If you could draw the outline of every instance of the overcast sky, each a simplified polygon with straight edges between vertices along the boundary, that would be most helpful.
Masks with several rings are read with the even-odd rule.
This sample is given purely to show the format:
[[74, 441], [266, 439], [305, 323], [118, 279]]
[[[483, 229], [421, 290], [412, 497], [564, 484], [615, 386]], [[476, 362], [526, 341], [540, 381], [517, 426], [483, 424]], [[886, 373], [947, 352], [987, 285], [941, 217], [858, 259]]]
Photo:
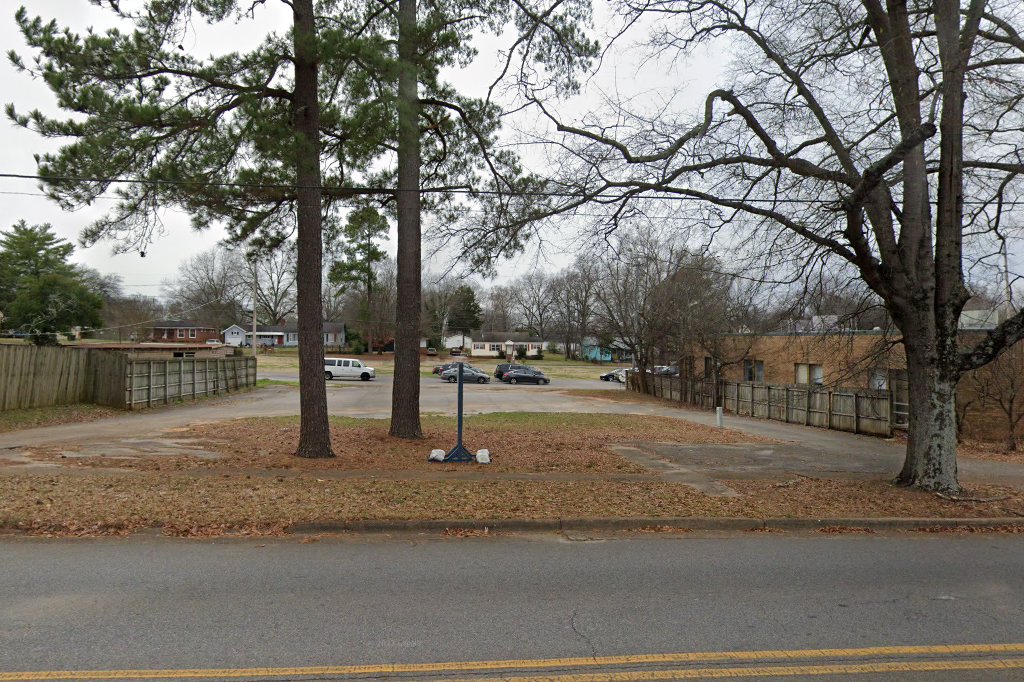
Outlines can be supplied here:
[[[122, 275], [127, 292], [160, 295], [162, 282], [174, 276], [179, 262], [216, 244], [225, 234], [219, 229], [198, 233], [190, 229], [186, 215], [170, 210], [165, 217], [166, 234], [156, 240], [143, 259], [136, 253], [114, 255], [110, 244], [103, 242], [87, 249], [78, 247], [72, 259], [103, 272]], [[663, 87], [667, 79], [691, 86], [685, 100], [697, 103], [714, 84], [720, 66], [714, 58], [691, 64], [637, 67], [637, 50], [628, 49], [630, 43], [626, 42], [606, 60], [600, 75], [589, 84], [584, 94], [564, 110], [579, 112], [596, 105], [604, 91], [641, 97], [650, 88]], [[113, 200], [99, 199], [92, 207], [74, 212], [64, 212], [42, 195], [35, 180], [0, 179], [0, 198], [6, 208], [0, 226], [4, 230], [21, 218], [32, 224], [50, 222], [58, 235], [76, 243], [80, 230], [112, 206]], [[1, 173], [36, 174], [33, 154], [56, 149], [59, 144], [12, 125], [5, 117], [0, 126], [0, 146], [3, 150]], [[109, 26], [110, 12], [96, 7], [83, 0], [34, 0], [27, 4], [31, 13], [83, 32], [88, 27], [99, 29]], [[4, 103], [13, 102], [21, 112], [37, 108], [47, 113], [57, 113], [52, 96], [44, 84], [16, 71], [4, 56], [0, 70], [0, 90]], [[537, 249], [499, 268], [499, 280], [506, 280], [533, 267], [556, 268], [571, 260], [574, 242], [566, 236], [552, 235], [540, 255]], [[186, 48], [199, 55], [242, 49], [261, 39], [263, 32], [253, 30], [249, 21], [244, 30], [205, 32], [200, 28]], [[451, 75], [450, 80], [464, 92], [476, 94], [489, 82], [497, 61], [493, 39], [480, 43], [480, 56], [473, 67]], [[28, 58], [30, 54], [12, 18], [19, 2], [0, 0], [0, 44]], [[269, 3], [258, 10], [260, 23], [263, 27], [287, 25], [290, 18], [284, 3]], [[597, 38], [614, 28], [602, 2], [597, 1]], [[386, 247], [394, 254], [393, 239]]]

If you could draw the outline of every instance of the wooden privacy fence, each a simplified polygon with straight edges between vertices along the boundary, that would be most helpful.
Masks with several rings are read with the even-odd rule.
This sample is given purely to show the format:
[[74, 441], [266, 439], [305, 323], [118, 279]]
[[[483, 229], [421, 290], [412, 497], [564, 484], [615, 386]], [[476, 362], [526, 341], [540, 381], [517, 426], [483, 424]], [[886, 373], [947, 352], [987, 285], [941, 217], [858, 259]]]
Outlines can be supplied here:
[[[736, 414], [870, 435], [891, 436], [894, 423], [892, 394], [888, 391], [800, 386], [761, 385], [757, 384], [697, 379], [686, 380], [677, 377], [647, 376], [648, 392], [658, 397], [707, 408], [721, 407]], [[630, 375], [627, 387], [635, 391], [640, 391], [639, 375]]]
[[228, 392], [254, 386], [256, 382], [256, 359], [252, 357], [232, 357], [224, 358], [129, 359], [123, 376], [124, 404], [129, 410], [167, 404], [177, 401]]
[[81, 403], [90, 403], [125, 409], [166, 404], [179, 400], [217, 394], [254, 386], [256, 382], [256, 361], [253, 357], [148, 359], [140, 359], [123, 352], [72, 347], [48, 347], [0, 345], [0, 411]]

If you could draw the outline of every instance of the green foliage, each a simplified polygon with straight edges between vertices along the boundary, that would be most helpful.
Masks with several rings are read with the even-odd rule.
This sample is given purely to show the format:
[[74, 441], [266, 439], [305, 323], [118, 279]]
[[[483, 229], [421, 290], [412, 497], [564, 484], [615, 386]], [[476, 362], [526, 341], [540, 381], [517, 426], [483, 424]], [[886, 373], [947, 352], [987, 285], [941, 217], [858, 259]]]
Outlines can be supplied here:
[[330, 281], [345, 288], [351, 285], [361, 285], [369, 292], [375, 282], [374, 265], [386, 259], [387, 254], [375, 241], [386, 239], [390, 228], [387, 219], [373, 207], [365, 206], [350, 213], [341, 233], [343, 244], [336, 251], [341, 257], [333, 262], [330, 271]]
[[[231, 238], [262, 248], [280, 245], [293, 229], [298, 145], [294, 125], [293, 42], [289, 31], [268, 33], [251, 50], [204, 57], [180, 48], [181, 39], [198, 21], [226, 31], [245, 31], [261, 3], [244, 0], [147, 0], [122, 11], [118, 3], [100, 3], [130, 27], [76, 34], [20, 8], [15, 19], [33, 58], [8, 54], [15, 67], [44, 80], [69, 118], [6, 107], [10, 120], [47, 138], [72, 139], [56, 152], [40, 154], [38, 164], [49, 194], [67, 209], [85, 206], [113, 189], [109, 180], [82, 183], [74, 178], [134, 177], [146, 182], [117, 186], [118, 204], [81, 234], [84, 244], [108, 238], [118, 251], [144, 250], [162, 229], [158, 211], [172, 205], [190, 212], [196, 229], [223, 223]], [[575, 75], [597, 55], [597, 46], [583, 34], [590, 15], [590, 0], [446, 0], [422, 5], [418, 25], [423, 186], [495, 191], [472, 195], [491, 217], [525, 217], [542, 210], [525, 190], [542, 188], [545, 181], [524, 172], [515, 152], [497, 147], [502, 111], [493, 101], [462, 96], [439, 78], [442, 71], [467, 65], [476, 54], [472, 45], [485, 32], [499, 37], [513, 27], [516, 40], [500, 77], [529, 79], [531, 92], [573, 92], [579, 86]], [[340, 230], [340, 208], [354, 197], [353, 186], [361, 186], [390, 211], [396, 174], [393, 151], [397, 141], [397, 20], [394, 12], [361, 0], [317, 0], [315, 53], [319, 64], [322, 198], [328, 240]], [[465, 207], [449, 190], [424, 194], [424, 209], [442, 211], [442, 224], [461, 224]], [[490, 233], [478, 243], [483, 252], [521, 246], [519, 237]], [[475, 232], [492, 221], [476, 220]]]
[[474, 290], [469, 285], [460, 285], [455, 291], [449, 307], [448, 326], [450, 330], [467, 335], [473, 330], [480, 327], [482, 315], [482, 309], [476, 298]]
[[23, 220], [15, 224], [9, 232], [0, 232], [0, 308], [4, 313], [3, 326], [30, 332], [35, 343], [42, 344], [57, 343], [56, 333], [69, 330], [73, 326], [96, 326], [100, 324], [99, 310], [104, 300], [96, 293], [111, 283], [94, 271], [78, 268], [67, 262], [74, 247], [54, 234], [50, 224], [30, 226]]
[[524, 344], [515, 344], [515, 353], [516, 359], [525, 359], [527, 356], [527, 346]]

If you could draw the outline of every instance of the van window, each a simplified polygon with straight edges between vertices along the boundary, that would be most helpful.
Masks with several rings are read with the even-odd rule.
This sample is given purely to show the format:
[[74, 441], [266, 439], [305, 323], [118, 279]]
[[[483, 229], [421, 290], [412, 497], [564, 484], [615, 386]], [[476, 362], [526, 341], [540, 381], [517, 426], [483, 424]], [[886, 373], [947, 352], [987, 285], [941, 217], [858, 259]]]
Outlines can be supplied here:
[[324, 366], [328, 367], [332, 367], [336, 366], [336, 360], [332, 359], [324, 359]]
[[341, 366], [344, 367], [350, 367], [350, 361], [348, 360], [342, 360], [341, 362]]
[[352, 363], [352, 367], [362, 367], [361, 363], [357, 360], [353, 360]]

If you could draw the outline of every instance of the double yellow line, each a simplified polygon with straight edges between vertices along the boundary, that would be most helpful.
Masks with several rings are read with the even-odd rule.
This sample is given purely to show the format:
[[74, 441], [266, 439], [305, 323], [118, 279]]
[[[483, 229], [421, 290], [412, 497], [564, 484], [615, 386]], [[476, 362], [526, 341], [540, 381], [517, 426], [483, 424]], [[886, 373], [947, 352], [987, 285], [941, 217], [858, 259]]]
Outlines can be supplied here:
[[[309, 676], [357, 676], [420, 673], [439, 680], [446, 674], [466, 672], [480, 673], [503, 672], [500, 678], [475, 677], [465, 680], [450, 679], [445, 682], [489, 682], [499, 679], [503, 682], [639, 682], [659, 680], [710, 679], [730, 677], [772, 677], [911, 672], [1024, 670], [1024, 653], [1024, 643], [925, 646], [907, 646], [831, 649], [704, 652], [583, 658], [536, 659], [405, 664], [362, 665], [275, 668], [178, 669], [0, 672], [0, 682], [31, 682], [45, 680], [162, 680], [187, 679], [290, 678]], [[576, 669], [682, 666], [734, 663], [733, 667], [680, 667], [664, 669], [588, 672], [567, 672]], [[866, 662], [796, 663], [800, 661], [865, 659], [891, 659]], [[560, 671], [507, 676], [506, 671], [541, 671], [547, 669]], [[762, 664], [738, 667], [734, 664], [745, 662]], [[790, 665], [763, 665], [772, 662], [786, 662]], [[892, 660], [926, 658], [930, 660]]]

